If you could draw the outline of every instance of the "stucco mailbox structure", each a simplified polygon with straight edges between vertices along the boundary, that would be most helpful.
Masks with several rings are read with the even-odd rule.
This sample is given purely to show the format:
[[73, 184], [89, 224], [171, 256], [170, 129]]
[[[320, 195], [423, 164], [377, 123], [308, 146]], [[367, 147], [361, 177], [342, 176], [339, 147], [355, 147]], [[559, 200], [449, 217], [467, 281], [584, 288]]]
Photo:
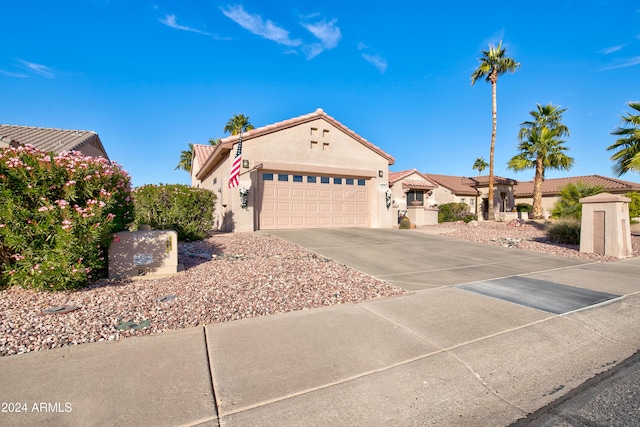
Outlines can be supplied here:
[[580, 248], [580, 252], [594, 253], [621, 258], [632, 256], [631, 234], [630, 234], [628, 205], [630, 199], [623, 196], [606, 193], [602, 193], [578, 200], [582, 203], [582, 214]]
[[177, 252], [178, 236], [176, 231], [166, 230], [155, 230], [151, 231], [120, 232], [115, 234], [109, 248], [109, 260], [108, 273], [110, 279], [119, 278], [134, 278], [151, 277], [162, 275], [174, 274], [178, 272], [178, 257]]

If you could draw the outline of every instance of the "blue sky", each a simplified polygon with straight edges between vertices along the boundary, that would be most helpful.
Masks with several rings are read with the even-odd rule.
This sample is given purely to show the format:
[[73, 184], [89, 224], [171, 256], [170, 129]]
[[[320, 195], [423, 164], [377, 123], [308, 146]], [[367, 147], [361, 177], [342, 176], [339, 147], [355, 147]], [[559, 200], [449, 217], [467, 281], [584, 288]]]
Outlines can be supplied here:
[[[625, 103], [640, 100], [640, 2], [628, 0], [505, 2], [343, 1], [166, 1], [150, 2], [129, 0], [35, 1], [4, 2], [0, 9], [3, 22], [0, 26], [0, 123], [97, 131], [110, 156], [132, 175], [134, 187], [148, 183], [191, 183], [187, 173], [174, 170], [181, 152], [189, 142], [206, 144], [209, 138], [226, 136], [221, 129], [233, 114], [244, 113], [256, 127], [315, 111], [318, 107], [396, 158], [392, 171], [415, 168], [427, 173], [473, 176], [472, 164], [478, 156], [489, 160], [491, 125], [491, 88], [485, 81], [469, 84], [482, 50], [502, 40], [508, 54], [523, 65], [517, 73], [504, 75], [498, 81], [498, 132], [496, 144], [495, 174], [530, 181], [534, 171], [514, 172], [506, 169], [506, 163], [516, 152], [518, 128], [538, 103], [559, 105], [568, 109], [563, 118], [571, 133], [566, 142], [576, 163], [570, 172], [548, 171], [547, 177], [595, 174], [614, 176], [606, 147], [616, 140], [610, 133], [619, 123], [619, 116], [630, 110]], [[627, 173], [622, 179], [640, 182], [638, 173]]]

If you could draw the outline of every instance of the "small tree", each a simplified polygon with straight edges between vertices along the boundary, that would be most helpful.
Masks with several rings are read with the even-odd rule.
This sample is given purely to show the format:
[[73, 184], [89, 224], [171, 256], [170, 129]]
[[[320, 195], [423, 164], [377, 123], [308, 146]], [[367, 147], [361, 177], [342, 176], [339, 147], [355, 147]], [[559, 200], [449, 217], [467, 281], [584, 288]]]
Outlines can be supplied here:
[[478, 174], [481, 175], [483, 170], [490, 165], [481, 157], [478, 157], [475, 161], [473, 165], [473, 170], [478, 170]]
[[604, 187], [597, 185], [589, 185], [582, 182], [578, 182], [569, 184], [560, 189], [560, 200], [555, 205], [552, 211], [552, 216], [558, 218], [581, 219], [582, 207], [581, 203], [578, 201], [582, 198], [601, 193]]
[[629, 204], [629, 210], [630, 218], [635, 218], [640, 217], [640, 193], [634, 191], [632, 192], [626, 193], [625, 196], [631, 199], [630, 203]]

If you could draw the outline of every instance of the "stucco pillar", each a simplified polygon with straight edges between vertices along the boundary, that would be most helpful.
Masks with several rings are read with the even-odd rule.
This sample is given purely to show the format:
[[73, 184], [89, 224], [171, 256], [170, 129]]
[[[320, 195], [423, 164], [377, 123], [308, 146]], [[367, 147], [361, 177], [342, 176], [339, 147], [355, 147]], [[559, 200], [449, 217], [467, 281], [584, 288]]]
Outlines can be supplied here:
[[623, 196], [606, 193], [602, 193], [578, 200], [582, 203], [582, 214], [580, 248], [580, 252], [594, 253], [621, 258], [632, 256], [631, 234], [630, 234], [628, 205], [630, 199]]

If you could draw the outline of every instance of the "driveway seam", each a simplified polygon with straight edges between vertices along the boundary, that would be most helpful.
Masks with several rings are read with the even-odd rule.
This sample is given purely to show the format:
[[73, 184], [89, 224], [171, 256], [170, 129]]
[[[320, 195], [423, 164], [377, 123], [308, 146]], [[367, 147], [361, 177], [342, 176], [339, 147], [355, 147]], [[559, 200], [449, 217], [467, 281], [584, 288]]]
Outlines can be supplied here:
[[217, 419], [219, 422], [220, 410], [218, 403], [219, 399], [217, 395], [217, 390], [214, 384], [214, 375], [213, 371], [211, 358], [210, 356], [208, 339], [206, 330], [206, 326], [202, 326], [203, 338], [204, 338], [205, 350], [208, 371], [210, 382], [210, 389], [212, 394], [214, 407], [216, 414], [216, 418], [210, 418], [209, 420]]

